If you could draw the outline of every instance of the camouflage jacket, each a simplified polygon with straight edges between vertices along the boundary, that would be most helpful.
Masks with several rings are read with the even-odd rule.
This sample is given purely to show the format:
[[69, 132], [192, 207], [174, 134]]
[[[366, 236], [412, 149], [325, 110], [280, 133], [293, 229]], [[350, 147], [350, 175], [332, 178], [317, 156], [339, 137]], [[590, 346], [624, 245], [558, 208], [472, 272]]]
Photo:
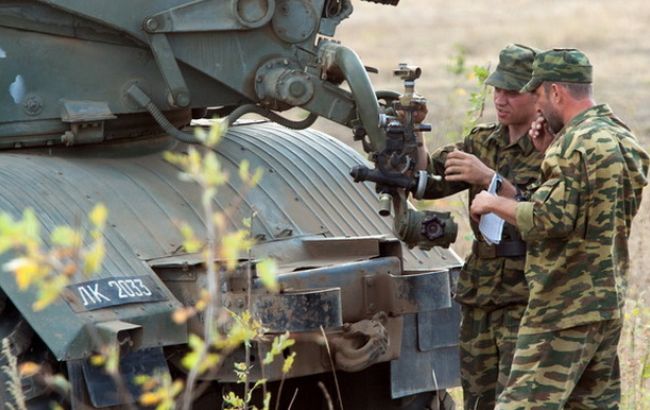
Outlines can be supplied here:
[[640, 206], [642, 189], [647, 183], [649, 156], [626, 126], [614, 116], [607, 105], [598, 105], [587, 110], [570, 121], [548, 149], [542, 167], [541, 184], [532, 195], [531, 202], [520, 202], [517, 207], [517, 225], [528, 245], [526, 265], [526, 276], [530, 291], [530, 300], [522, 321], [521, 331], [527, 334], [563, 329], [588, 323], [621, 317], [629, 261], [627, 244], [632, 220]]
[[[444, 165], [448, 153], [456, 149], [475, 155], [489, 167], [524, 190], [539, 178], [541, 163], [544, 155], [536, 151], [527, 133], [514, 143], [510, 143], [507, 127], [494, 124], [476, 126], [462, 142], [438, 148], [429, 157], [428, 172], [444, 176]], [[490, 309], [514, 303], [526, 303], [528, 299], [528, 290], [523, 272], [525, 257], [491, 257], [481, 256], [472, 252], [467, 258], [460, 275], [455, 298], [459, 303]], [[425, 198], [441, 198], [468, 189], [469, 193], [468, 206], [476, 194], [485, 188], [461, 182], [447, 182], [443, 180], [439, 182], [433, 181], [428, 185]], [[504, 228], [503, 240], [520, 240], [519, 232], [512, 226], [507, 224]], [[483, 242], [477, 223], [470, 221], [471, 227], [477, 240]]]

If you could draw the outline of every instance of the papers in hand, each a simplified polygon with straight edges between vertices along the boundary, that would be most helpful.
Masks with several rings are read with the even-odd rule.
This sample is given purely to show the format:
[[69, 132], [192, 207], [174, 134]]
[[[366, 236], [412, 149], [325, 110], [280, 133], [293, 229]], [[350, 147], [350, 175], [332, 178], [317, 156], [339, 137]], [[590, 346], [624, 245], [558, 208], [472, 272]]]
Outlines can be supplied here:
[[[503, 227], [505, 222], [504, 220], [493, 213], [489, 213], [481, 216], [479, 224], [479, 229], [483, 237], [488, 244], [494, 245], [499, 244], [502, 236]], [[487, 192], [496, 196], [497, 182], [497, 174], [495, 173], [488, 188]]]

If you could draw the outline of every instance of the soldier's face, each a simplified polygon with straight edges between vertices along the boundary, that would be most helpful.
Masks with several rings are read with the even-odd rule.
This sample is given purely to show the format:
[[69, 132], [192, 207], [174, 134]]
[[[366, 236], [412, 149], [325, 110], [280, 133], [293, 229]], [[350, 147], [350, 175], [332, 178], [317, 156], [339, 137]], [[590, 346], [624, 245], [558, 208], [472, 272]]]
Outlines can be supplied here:
[[535, 90], [534, 94], [536, 101], [536, 109], [541, 112], [546, 120], [548, 125], [552, 132], [556, 134], [565, 126], [557, 106], [556, 108], [551, 99], [548, 94], [549, 87], [542, 85]]
[[498, 120], [502, 124], [507, 126], [529, 124], [534, 120], [536, 114], [535, 105], [535, 97], [529, 93], [520, 93], [517, 91], [503, 89], [495, 87], [494, 91], [493, 98]]

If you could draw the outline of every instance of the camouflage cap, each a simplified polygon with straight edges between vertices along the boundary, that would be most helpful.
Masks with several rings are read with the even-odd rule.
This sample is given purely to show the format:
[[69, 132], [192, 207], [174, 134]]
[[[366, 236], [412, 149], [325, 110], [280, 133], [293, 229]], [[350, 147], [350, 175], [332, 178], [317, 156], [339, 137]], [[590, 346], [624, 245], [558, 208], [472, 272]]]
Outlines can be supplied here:
[[503, 89], [517, 91], [521, 89], [531, 78], [533, 60], [539, 50], [526, 46], [518, 44], [510, 44], [500, 51], [499, 58], [499, 63], [493, 73], [486, 79], [485, 83], [492, 86]]
[[521, 92], [531, 92], [540, 86], [543, 82], [548, 81], [572, 83], [592, 83], [592, 67], [588, 59], [584, 53], [577, 49], [570, 49], [552, 49], [537, 54], [533, 63], [533, 72], [531, 80], [521, 89]]

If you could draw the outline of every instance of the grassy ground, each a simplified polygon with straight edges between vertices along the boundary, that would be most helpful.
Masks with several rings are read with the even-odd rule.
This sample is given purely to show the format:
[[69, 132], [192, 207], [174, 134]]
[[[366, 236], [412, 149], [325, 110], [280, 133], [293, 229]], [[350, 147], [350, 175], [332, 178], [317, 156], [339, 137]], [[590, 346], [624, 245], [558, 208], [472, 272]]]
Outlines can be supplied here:
[[[398, 62], [406, 62], [423, 67], [423, 75], [416, 85], [418, 91], [429, 99], [429, 113], [428, 120], [435, 127], [428, 139], [431, 148], [447, 142], [450, 135], [457, 135], [467, 107], [467, 89], [472, 82], [449, 72], [448, 68], [453, 58], [462, 55], [467, 65], [475, 64], [497, 66], [499, 49], [509, 43], [520, 43], [540, 48], [575, 47], [582, 49], [589, 57], [594, 67], [596, 101], [607, 103], [633, 130], [645, 148], [650, 148], [650, 44], [648, 22], [650, 18], [650, 3], [640, 0], [613, 1], [591, 0], [540, 1], [536, 0], [497, 0], [486, 2], [459, 0], [452, 2], [437, 0], [403, 0], [398, 7], [382, 6], [353, 0], [355, 13], [339, 27], [337, 39], [357, 52], [366, 65], [378, 68], [381, 72], [371, 77], [377, 88], [400, 90], [403, 85], [390, 74]], [[650, 189], [646, 189], [644, 202], [634, 224], [631, 245], [632, 266], [630, 270], [626, 325], [620, 347], [624, 392], [623, 409], [650, 409], [650, 394], [647, 390], [650, 370], [646, 364], [649, 360], [650, 296], [645, 290], [650, 282], [646, 270], [650, 263], [649, 243], [646, 233], [650, 228]], [[453, 209], [459, 221], [467, 218], [464, 196], [460, 196], [430, 204], [436, 207]], [[350, 143], [349, 131], [326, 122], [318, 122], [318, 127]], [[470, 241], [466, 223], [454, 248], [461, 256], [467, 253]], [[482, 121], [493, 121], [495, 113], [489, 100]]]

